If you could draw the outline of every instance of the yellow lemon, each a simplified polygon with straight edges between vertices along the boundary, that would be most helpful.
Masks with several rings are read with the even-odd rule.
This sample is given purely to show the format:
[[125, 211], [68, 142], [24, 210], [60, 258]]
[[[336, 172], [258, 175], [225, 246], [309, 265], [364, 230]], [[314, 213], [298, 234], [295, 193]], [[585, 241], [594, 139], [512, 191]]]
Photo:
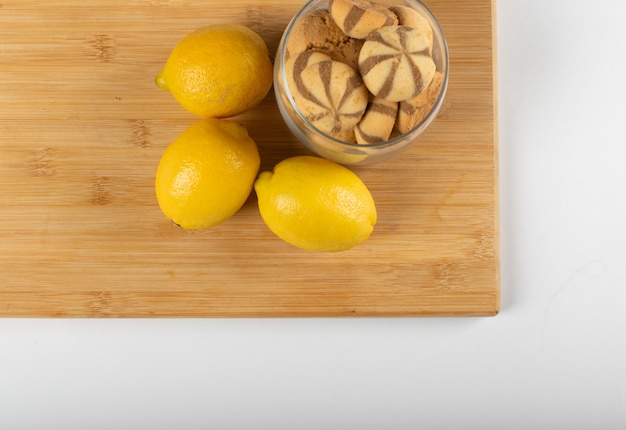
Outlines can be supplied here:
[[272, 85], [272, 64], [267, 47], [264, 41], [256, 32], [245, 26], [234, 24], [217, 24], [196, 30], [183, 38], [172, 51], [162, 71], [157, 74], [156, 81], [158, 86], [169, 91], [182, 106], [192, 113], [202, 117], [216, 117], [223, 118], [238, 115], [258, 105], [268, 93]]
[[155, 183], [155, 189], [158, 202], [163, 213], [175, 223], [186, 229], [203, 229], [217, 225], [233, 216], [243, 205], [251, 192], [260, 164], [260, 158], [256, 143], [249, 136], [245, 127], [233, 121], [214, 118], [209, 118], [197, 122], [185, 130], [166, 149], [157, 168]]
[[359, 177], [349, 169], [332, 161], [312, 156], [296, 156], [284, 160], [277, 164], [272, 172], [268, 171], [262, 172], [255, 182], [254, 187], [257, 194], [260, 213], [267, 226], [280, 238], [286, 242], [306, 250], [334, 252], [350, 249], [366, 240], [371, 234], [377, 219], [375, 203], [369, 190]]

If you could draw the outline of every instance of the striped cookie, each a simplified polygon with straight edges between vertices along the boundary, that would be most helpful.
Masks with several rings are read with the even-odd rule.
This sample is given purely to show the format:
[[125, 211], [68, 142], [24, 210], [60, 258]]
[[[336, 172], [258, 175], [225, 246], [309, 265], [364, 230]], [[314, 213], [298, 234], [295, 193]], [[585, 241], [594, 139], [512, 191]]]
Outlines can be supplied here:
[[297, 89], [295, 83], [295, 76], [300, 75], [307, 66], [322, 61], [327, 61], [331, 59], [328, 55], [311, 50], [302, 52], [296, 56], [285, 62], [285, 70], [288, 87], [293, 94]]
[[390, 101], [400, 101], [407, 100], [419, 94], [423, 89], [429, 85], [436, 70], [435, 64], [429, 53], [429, 42], [426, 35], [420, 31], [407, 26], [386, 26], [372, 33], [364, 43], [359, 56], [359, 68], [363, 81], [371, 93], [380, 98]]
[[300, 73], [293, 74], [296, 91], [294, 91], [294, 99], [302, 114], [316, 127], [320, 130], [339, 139], [345, 140], [346, 134], [350, 134], [363, 115], [367, 106], [368, 98], [368, 93], [359, 75], [355, 70], [343, 63], [329, 60], [308, 64]]
[[418, 125], [431, 110], [439, 96], [442, 87], [443, 79], [442, 73], [436, 72], [429, 86], [417, 96], [409, 100], [400, 103], [396, 127], [400, 133], [404, 133], [412, 129]]
[[329, 7], [332, 18], [338, 26], [348, 36], [359, 39], [364, 39], [372, 32], [384, 26], [398, 24], [397, 17], [387, 8], [381, 5], [368, 0], [330, 0]]
[[429, 42], [429, 53], [432, 54], [433, 40], [433, 31], [427, 19], [416, 10], [408, 6], [399, 5], [390, 7], [390, 10], [397, 16], [399, 25], [402, 25], [411, 27], [421, 31], [427, 35]]
[[395, 125], [398, 108], [398, 103], [384, 100], [379, 98], [373, 97], [368, 106], [362, 119], [357, 125], [355, 129], [355, 137], [358, 144], [370, 144], [382, 142], [388, 140], [391, 133]]

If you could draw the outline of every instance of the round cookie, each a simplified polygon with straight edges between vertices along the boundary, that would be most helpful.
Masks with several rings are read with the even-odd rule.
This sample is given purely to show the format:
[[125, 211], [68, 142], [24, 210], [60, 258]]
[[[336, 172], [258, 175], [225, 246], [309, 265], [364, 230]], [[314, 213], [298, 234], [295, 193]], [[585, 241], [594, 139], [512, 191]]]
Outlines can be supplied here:
[[407, 100], [417, 95], [430, 84], [436, 70], [436, 66], [429, 52], [429, 42], [427, 36], [422, 32], [407, 26], [385, 26], [375, 31], [366, 39], [359, 56], [359, 71], [366, 86], [373, 95], [389, 101], [400, 101]]
[[318, 62], [332, 60], [328, 55], [315, 51], [310, 50], [301, 52], [296, 56], [291, 58], [285, 62], [285, 70], [287, 83], [288, 87], [292, 94], [298, 90], [295, 82], [297, 78], [307, 66]]
[[368, 101], [368, 93], [359, 75], [355, 70], [343, 63], [330, 60], [326, 60], [307, 65], [299, 74], [293, 73], [295, 84], [294, 99], [301, 112], [315, 127], [324, 132], [339, 139], [344, 140], [353, 133], [354, 128], [364, 114]]

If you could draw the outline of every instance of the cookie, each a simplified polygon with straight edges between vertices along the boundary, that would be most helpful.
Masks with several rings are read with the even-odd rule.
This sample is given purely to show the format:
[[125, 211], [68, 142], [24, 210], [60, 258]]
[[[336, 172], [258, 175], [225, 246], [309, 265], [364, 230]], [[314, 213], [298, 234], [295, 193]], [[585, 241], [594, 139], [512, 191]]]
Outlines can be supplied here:
[[293, 94], [297, 90], [294, 75], [300, 75], [307, 66], [318, 62], [332, 60], [328, 55], [314, 51], [303, 51], [296, 56], [285, 62], [285, 70], [288, 87]]
[[358, 73], [346, 64], [331, 60], [326, 60], [307, 65], [300, 73], [293, 73], [294, 81], [296, 89], [293, 93], [296, 104], [303, 115], [318, 129], [341, 140], [345, 140], [346, 134], [350, 135], [352, 131], [363, 115], [368, 104], [368, 93]]
[[329, 5], [330, 14], [337, 25], [345, 34], [353, 38], [362, 39], [366, 38], [372, 32], [384, 26], [398, 24], [397, 17], [386, 7], [368, 0], [330, 0]]
[[429, 86], [417, 96], [407, 101], [400, 102], [398, 116], [396, 124], [396, 128], [400, 133], [404, 133], [412, 129], [418, 125], [430, 111], [438, 98], [442, 88], [443, 80], [443, 76], [441, 72], [436, 72]]
[[363, 117], [355, 128], [355, 137], [358, 144], [370, 144], [379, 143], [388, 140], [391, 133], [394, 127], [398, 110], [398, 103], [387, 101], [383, 99], [373, 97], [368, 106]]
[[385, 26], [372, 33], [364, 43], [359, 56], [359, 71], [368, 90], [377, 97], [390, 101], [403, 101], [414, 97], [429, 85], [436, 70], [436, 66], [429, 52], [429, 42], [427, 36], [422, 32], [407, 26]]

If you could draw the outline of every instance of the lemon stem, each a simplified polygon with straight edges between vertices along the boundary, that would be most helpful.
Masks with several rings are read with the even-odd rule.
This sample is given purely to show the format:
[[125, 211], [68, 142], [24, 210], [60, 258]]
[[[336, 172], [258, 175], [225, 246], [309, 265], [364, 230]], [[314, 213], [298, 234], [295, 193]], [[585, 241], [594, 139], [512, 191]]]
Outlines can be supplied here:
[[167, 84], [166, 84], [163, 71], [162, 69], [156, 76], [155, 81], [156, 85], [160, 88], [166, 90], [168, 90]]

